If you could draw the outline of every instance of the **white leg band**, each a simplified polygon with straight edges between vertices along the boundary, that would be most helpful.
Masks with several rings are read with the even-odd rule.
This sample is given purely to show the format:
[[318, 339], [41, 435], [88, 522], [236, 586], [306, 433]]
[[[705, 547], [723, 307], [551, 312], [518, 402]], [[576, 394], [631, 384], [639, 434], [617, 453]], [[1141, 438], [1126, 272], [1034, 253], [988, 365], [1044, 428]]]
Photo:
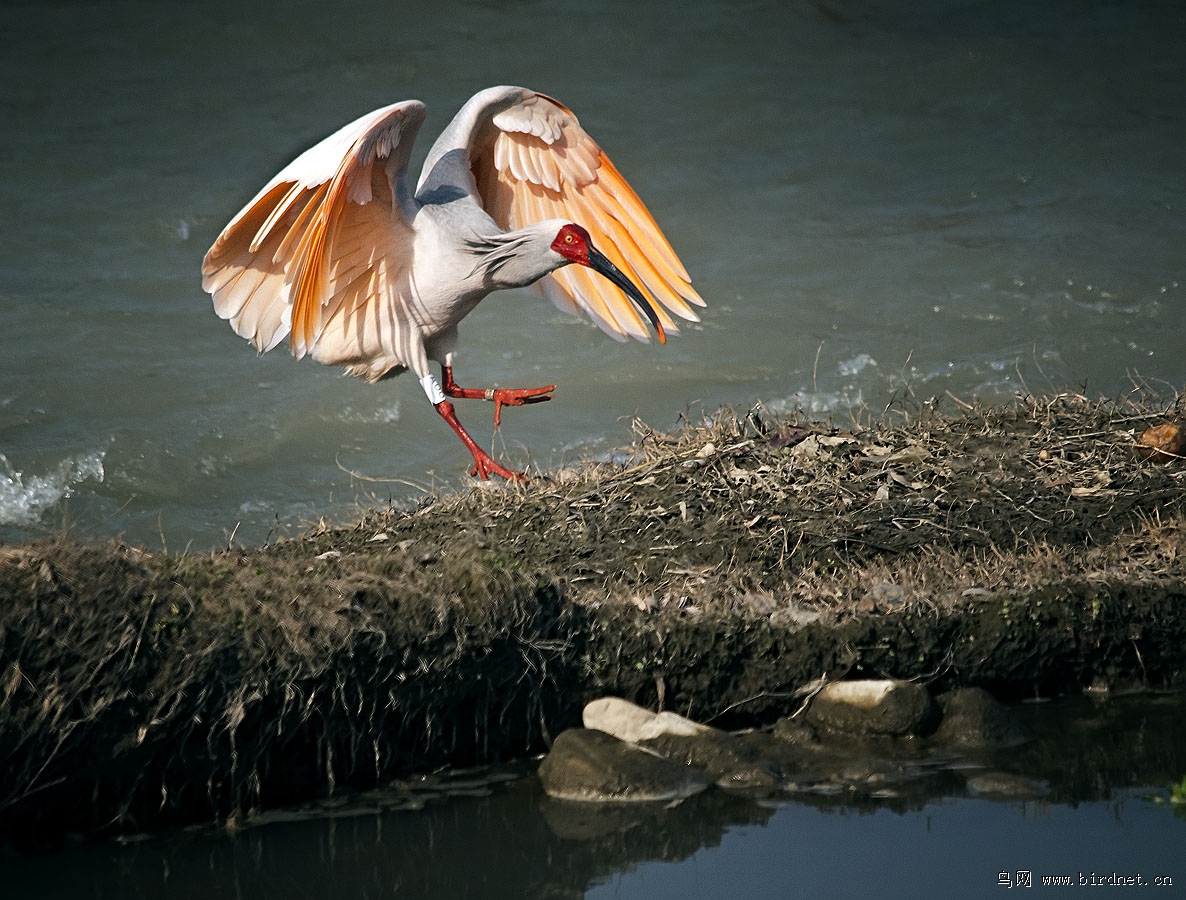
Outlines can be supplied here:
[[445, 395], [436, 379], [430, 374], [418, 380], [426, 394], [429, 401], [434, 406], [446, 400]]

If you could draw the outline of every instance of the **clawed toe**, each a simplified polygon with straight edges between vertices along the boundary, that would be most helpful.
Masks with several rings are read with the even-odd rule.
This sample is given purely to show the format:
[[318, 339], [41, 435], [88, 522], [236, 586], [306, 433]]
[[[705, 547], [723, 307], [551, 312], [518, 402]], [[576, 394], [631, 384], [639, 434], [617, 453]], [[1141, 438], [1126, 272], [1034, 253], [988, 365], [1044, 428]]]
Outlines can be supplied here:
[[525, 472], [509, 470], [487, 456], [484, 460], [475, 460], [475, 464], [469, 474], [484, 481], [489, 479], [490, 474], [496, 475], [512, 482], [525, 484], [530, 481]]
[[497, 428], [500, 424], [501, 409], [503, 405], [516, 406], [544, 402], [551, 400], [555, 385], [550, 385], [545, 387], [521, 389], [493, 389], [492, 398], [495, 404], [494, 424]]

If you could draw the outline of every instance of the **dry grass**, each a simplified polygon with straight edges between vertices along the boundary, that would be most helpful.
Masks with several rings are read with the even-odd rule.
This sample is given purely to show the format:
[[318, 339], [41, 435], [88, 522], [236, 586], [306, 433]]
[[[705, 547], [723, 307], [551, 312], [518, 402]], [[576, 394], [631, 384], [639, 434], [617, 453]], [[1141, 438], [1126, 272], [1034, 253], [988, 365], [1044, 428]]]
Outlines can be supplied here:
[[700, 425], [665, 434], [637, 424], [635, 444], [615, 462], [577, 465], [520, 485], [489, 485], [427, 500], [415, 510], [377, 510], [349, 528], [322, 528], [297, 540], [207, 556], [156, 554], [121, 545], [81, 546], [65, 538], [0, 551], [0, 833], [22, 839], [226, 816], [346, 787], [366, 788], [402, 772], [532, 753], [577, 717], [583, 700], [607, 691], [725, 725], [762, 724], [794, 707], [796, 690], [815, 679], [864, 672], [1019, 692], [1073, 690], [1093, 682], [1167, 684], [1181, 679], [1185, 633], [1186, 468], [1140, 460], [1134, 444], [1146, 425], [1183, 416], [1181, 400], [1097, 402], [1061, 395], [943, 417], [923, 408], [891, 425], [868, 422], [843, 430], [765, 414], [722, 411]]
[[473, 546], [562, 579], [568, 596], [583, 602], [633, 602], [645, 608], [685, 607], [722, 612], [808, 603], [834, 610], [862, 609], [871, 587], [894, 582], [909, 600], [936, 602], [954, 591], [1027, 587], [1072, 573], [1134, 571], [1173, 562], [1183, 532], [1185, 469], [1143, 462], [1134, 451], [1145, 425], [1183, 414], [1182, 402], [1153, 403], [1143, 397], [1119, 402], [1095, 402], [1070, 394], [946, 417], [934, 415], [896, 426], [868, 425], [854, 430], [824, 429], [807, 422], [722, 410], [704, 423], [668, 435], [635, 423], [636, 441], [621, 464], [582, 464], [539, 478], [527, 486], [489, 486], [447, 497], [414, 511], [392, 510], [371, 514], [352, 530], [330, 530], [309, 539], [319, 547], [359, 552], [375, 534], [429, 556]]
[[[347, 785], [375, 784], [384, 774], [527, 752], [543, 716], [555, 715], [546, 692], [549, 645], [566, 618], [556, 592], [471, 559], [454, 559], [444, 586], [441, 575], [407, 558], [360, 558], [342, 563], [232, 555], [210, 558], [146, 554], [124, 546], [86, 547], [57, 542], [4, 550], [0, 589], [11, 599], [0, 611], [0, 831], [18, 835], [141, 825], [194, 815], [228, 816]], [[524, 666], [538, 674], [525, 680]]]

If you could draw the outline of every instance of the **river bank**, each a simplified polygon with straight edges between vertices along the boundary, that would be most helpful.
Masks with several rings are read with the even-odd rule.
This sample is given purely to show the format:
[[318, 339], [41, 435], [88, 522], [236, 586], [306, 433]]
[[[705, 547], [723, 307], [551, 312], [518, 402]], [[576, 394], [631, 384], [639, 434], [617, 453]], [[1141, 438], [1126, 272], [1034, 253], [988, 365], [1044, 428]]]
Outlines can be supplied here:
[[0, 550], [0, 835], [17, 844], [196, 820], [241, 819], [252, 811], [349, 788], [367, 788], [400, 774], [530, 755], [578, 720], [585, 701], [608, 693], [725, 728], [769, 725], [801, 704], [803, 691], [823, 678], [886, 677], [926, 681], [934, 690], [976, 685], [1007, 699], [1129, 687], [1181, 685], [1186, 657], [1186, 469], [1141, 458], [1137, 445], [1144, 429], [1181, 415], [1181, 402], [1097, 401], [1062, 395], [945, 415], [923, 406], [840, 427], [766, 414], [719, 412], [710, 421], [669, 434], [637, 425], [635, 445], [615, 459], [538, 475], [528, 485], [482, 485], [426, 499], [418, 508], [378, 510], [351, 527], [321, 526], [296, 539], [209, 555], [154, 553], [122, 544], [89, 545], [63, 537]]

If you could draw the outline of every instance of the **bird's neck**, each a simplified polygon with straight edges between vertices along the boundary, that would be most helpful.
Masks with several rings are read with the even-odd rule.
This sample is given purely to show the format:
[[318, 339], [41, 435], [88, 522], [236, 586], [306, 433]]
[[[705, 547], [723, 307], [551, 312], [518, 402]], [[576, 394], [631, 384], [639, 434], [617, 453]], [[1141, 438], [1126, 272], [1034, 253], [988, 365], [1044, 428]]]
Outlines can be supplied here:
[[568, 262], [551, 250], [549, 232], [541, 232], [537, 224], [526, 228], [468, 241], [468, 250], [475, 256], [475, 271], [492, 290], [528, 286]]

